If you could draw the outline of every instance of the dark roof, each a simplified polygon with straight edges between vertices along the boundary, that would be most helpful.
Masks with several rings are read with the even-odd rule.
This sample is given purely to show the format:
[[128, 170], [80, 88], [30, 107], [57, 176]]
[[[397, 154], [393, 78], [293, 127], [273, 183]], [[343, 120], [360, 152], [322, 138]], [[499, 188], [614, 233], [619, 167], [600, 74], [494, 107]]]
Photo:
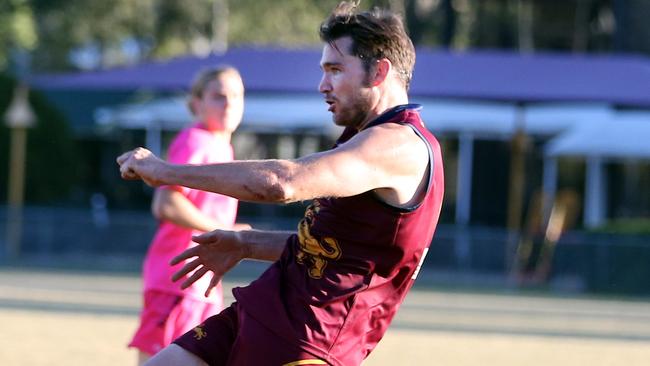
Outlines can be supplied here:
[[[650, 58], [630, 55], [542, 54], [521, 54], [492, 51], [451, 52], [425, 49], [418, 50], [416, 67], [410, 94], [414, 96], [521, 102], [581, 101], [603, 102], [623, 106], [650, 107]], [[321, 74], [319, 69], [320, 49], [235, 48], [222, 55], [213, 55], [206, 57], [182, 57], [162, 62], [153, 62], [99, 71], [60, 75], [42, 75], [33, 77], [32, 82], [37, 88], [48, 89], [134, 90], [143, 88], [159, 91], [176, 91], [185, 90], [196, 71], [205, 66], [226, 63], [240, 68], [248, 92], [316, 93]]]

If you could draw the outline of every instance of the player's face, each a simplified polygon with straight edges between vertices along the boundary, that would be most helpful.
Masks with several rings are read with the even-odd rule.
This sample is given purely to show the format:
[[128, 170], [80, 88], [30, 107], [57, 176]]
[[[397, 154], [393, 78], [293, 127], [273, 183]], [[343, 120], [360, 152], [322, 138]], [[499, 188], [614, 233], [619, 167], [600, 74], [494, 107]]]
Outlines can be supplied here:
[[208, 130], [215, 132], [226, 132], [230, 133], [234, 132], [239, 125], [243, 116], [244, 102], [244, 87], [241, 79], [238, 75], [227, 72], [220, 75], [207, 83], [200, 98], [195, 98], [194, 105], [197, 116]]
[[347, 36], [334, 41], [332, 45], [328, 43], [324, 46], [320, 64], [323, 74], [318, 90], [323, 94], [333, 116], [333, 120], [337, 125], [359, 128], [369, 119], [371, 105], [370, 92], [367, 80], [367, 74], [360, 59], [350, 54], [352, 40]]

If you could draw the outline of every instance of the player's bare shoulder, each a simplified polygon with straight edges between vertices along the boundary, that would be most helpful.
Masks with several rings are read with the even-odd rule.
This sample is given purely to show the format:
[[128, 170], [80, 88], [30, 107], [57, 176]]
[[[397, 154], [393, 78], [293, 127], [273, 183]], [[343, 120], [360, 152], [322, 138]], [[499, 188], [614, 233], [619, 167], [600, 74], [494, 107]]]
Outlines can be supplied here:
[[420, 188], [426, 180], [426, 173], [429, 160], [428, 155], [428, 149], [425, 142], [409, 126], [395, 123], [386, 123], [368, 128], [359, 134], [365, 146], [361, 149], [364, 155], [372, 155], [368, 160], [372, 161], [376, 169], [382, 171], [385, 184], [374, 190], [385, 202], [397, 206], [401, 206], [416, 201], [419, 197]]
[[363, 132], [368, 132], [368, 141], [372, 142], [373, 146], [373, 150], [382, 155], [384, 159], [389, 159], [394, 158], [400, 165], [409, 166], [416, 170], [416, 174], [425, 169], [428, 162], [428, 150], [425, 142], [416, 133], [412, 128], [407, 125], [395, 123], [387, 123], [369, 128]]
[[395, 123], [385, 123], [380, 125], [370, 127], [363, 130], [342, 146], [358, 159], [362, 159], [367, 164], [373, 167], [374, 172], [383, 177], [383, 187], [390, 188], [406, 187], [406, 191], [415, 190], [427, 170], [429, 160], [427, 147], [424, 141], [409, 126]]

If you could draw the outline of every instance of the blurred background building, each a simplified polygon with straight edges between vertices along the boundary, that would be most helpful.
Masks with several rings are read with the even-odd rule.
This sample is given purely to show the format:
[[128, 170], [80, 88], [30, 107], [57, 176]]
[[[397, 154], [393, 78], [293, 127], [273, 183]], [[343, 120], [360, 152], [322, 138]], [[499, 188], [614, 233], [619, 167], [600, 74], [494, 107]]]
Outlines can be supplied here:
[[[422, 104], [424, 121], [441, 140], [446, 168], [446, 195], [441, 223], [425, 266], [440, 278], [583, 291], [650, 295], [650, 197], [650, 56], [650, 2], [639, 0], [388, 0], [362, 2], [362, 7], [385, 6], [401, 12], [419, 52], [411, 92], [412, 100]], [[56, 1], [17, 0], [0, 2], [0, 111], [7, 110], [19, 82], [30, 84], [29, 102], [36, 116], [36, 125], [28, 131], [20, 257], [86, 254], [143, 256], [156, 224], [148, 211], [152, 190], [140, 183], [121, 181], [114, 160], [120, 152], [143, 144], [163, 154], [170, 139], [190, 118], [185, 109], [184, 94], [193, 74], [203, 66], [226, 62], [240, 68], [247, 90], [245, 119], [233, 142], [238, 158], [292, 158], [329, 147], [337, 134], [318, 91], [320, 48], [316, 27], [337, 1], [298, 0], [264, 1], [201, 0], [186, 3], [164, 0], [123, 0], [105, 4], [76, 0]], [[304, 208], [301, 204], [281, 206], [242, 204], [240, 213], [261, 227], [292, 228]], [[3, 124], [0, 128], [0, 192], [8, 192], [11, 128]], [[6, 195], [0, 194], [0, 230], [7, 232], [10, 203]], [[16, 261], [4, 251], [4, 262]], [[0, 236], [5, 249], [7, 235]]]

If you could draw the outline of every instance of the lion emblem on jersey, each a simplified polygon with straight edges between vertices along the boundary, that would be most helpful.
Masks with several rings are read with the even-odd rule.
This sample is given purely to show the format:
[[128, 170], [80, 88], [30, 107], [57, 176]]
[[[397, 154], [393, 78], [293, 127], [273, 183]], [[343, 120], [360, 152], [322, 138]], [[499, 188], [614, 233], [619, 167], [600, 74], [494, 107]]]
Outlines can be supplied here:
[[329, 260], [336, 260], [340, 258], [341, 254], [340, 246], [335, 238], [325, 237], [318, 239], [311, 235], [310, 229], [314, 223], [315, 219], [320, 207], [318, 202], [314, 201], [311, 205], [307, 207], [304, 217], [300, 222], [298, 226], [298, 236], [300, 248], [296, 256], [296, 261], [300, 264], [308, 266], [308, 273], [311, 278], [320, 279]]
[[196, 340], [200, 340], [206, 337], [207, 337], [207, 333], [203, 328], [201, 325], [194, 328], [193, 329], [194, 333], [194, 337]]

